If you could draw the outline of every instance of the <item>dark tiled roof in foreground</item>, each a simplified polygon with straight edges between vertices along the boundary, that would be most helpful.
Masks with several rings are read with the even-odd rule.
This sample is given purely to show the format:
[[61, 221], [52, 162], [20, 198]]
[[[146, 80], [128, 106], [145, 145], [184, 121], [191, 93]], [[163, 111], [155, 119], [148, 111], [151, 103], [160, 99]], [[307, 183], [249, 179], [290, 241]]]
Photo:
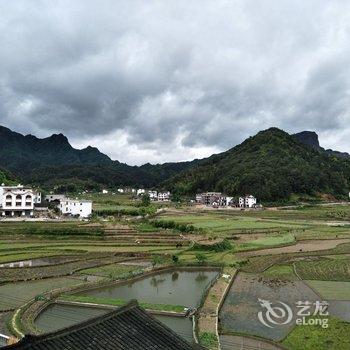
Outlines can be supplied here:
[[132, 301], [127, 305], [109, 313], [65, 329], [52, 333], [39, 336], [26, 336], [21, 341], [16, 344], [1, 348], [3, 349], [20, 350], [24, 349], [37, 350], [135, 350], [143, 349], [156, 350], [184, 350], [203, 349], [184, 340], [171, 330], [139, 307], [136, 301]]

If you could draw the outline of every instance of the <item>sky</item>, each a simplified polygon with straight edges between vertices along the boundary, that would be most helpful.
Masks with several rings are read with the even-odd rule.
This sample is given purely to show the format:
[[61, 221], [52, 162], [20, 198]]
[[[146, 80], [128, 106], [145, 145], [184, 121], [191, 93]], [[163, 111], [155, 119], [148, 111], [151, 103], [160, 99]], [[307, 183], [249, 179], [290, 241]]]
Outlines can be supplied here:
[[274, 126], [291, 133], [306, 130], [317, 131], [322, 147], [350, 152], [350, 1], [346, 0], [185, 0], [124, 0], [0, 0], [0, 124], [22, 133], [45, 137], [53, 133], [64, 133], [74, 147], [81, 148], [91, 145], [97, 147], [112, 158], [129, 164], [158, 163], [202, 158], [228, 149], [261, 130]]

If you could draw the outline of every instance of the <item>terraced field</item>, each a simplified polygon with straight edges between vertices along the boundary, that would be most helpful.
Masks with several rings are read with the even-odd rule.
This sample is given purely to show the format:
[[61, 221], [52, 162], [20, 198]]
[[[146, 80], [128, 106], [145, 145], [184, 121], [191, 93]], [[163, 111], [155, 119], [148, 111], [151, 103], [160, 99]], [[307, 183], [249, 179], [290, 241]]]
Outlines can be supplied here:
[[[224, 334], [222, 348], [240, 340], [240, 350], [250, 350], [254, 346], [266, 346], [276, 350], [281, 345], [248, 338], [236, 332], [261, 336], [278, 341], [292, 350], [301, 349], [304, 338], [305, 349], [347, 349], [347, 342], [338, 340], [349, 332], [346, 313], [349, 306], [350, 234], [350, 206], [304, 207], [281, 210], [246, 211], [224, 210], [197, 210], [190, 207], [176, 208], [172, 205], [159, 214], [148, 219], [125, 215], [96, 217], [90, 222], [46, 222], [40, 223], [0, 222], [0, 265], [4, 263], [57, 256], [63, 258], [47, 266], [25, 267], [0, 267], [0, 322], [4, 333], [10, 333], [5, 323], [11, 318], [14, 310], [31, 299], [38, 299], [34, 304], [44, 302], [39, 299], [43, 293], [59, 288], [74, 288], [79, 285], [98, 287], [144, 273], [154, 267], [173, 265], [178, 268], [196, 265], [222, 266], [226, 269], [239, 269], [240, 273], [229, 294], [220, 313], [220, 329]], [[322, 298], [331, 300], [332, 326], [335, 330], [317, 340], [319, 333], [317, 329], [299, 329], [289, 325], [281, 330], [273, 332], [256, 323], [259, 309], [257, 298], [273, 298], [280, 300], [287, 298], [292, 303], [301, 298], [313, 300]], [[96, 200], [95, 207], [102, 210], [139, 209], [139, 204], [127, 196], [91, 195]], [[170, 221], [180, 224], [169, 228], [155, 226], [155, 221]], [[162, 279], [150, 279], [153, 288], [162, 291]], [[170, 289], [180, 276], [173, 273], [166, 284]], [[106, 298], [105, 302], [116, 307], [119, 301], [115, 298]], [[85, 301], [93, 300], [93, 296], [84, 296]], [[73, 298], [84, 297], [78, 294], [67, 296]], [[177, 304], [170, 307], [173, 312], [181, 303]]]
[[297, 273], [302, 279], [307, 280], [335, 281], [350, 281], [350, 258], [338, 259], [340, 258], [322, 258], [324, 259], [313, 261], [299, 261], [295, 263], [295, 268]]

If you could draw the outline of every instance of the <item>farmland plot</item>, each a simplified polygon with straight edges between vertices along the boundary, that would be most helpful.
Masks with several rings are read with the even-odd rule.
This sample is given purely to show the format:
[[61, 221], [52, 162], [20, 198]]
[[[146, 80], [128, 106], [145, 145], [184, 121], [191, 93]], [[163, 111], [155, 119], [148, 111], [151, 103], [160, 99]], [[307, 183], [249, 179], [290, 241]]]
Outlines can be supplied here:
[[293, 328], [293, 321], [286, 325], [278, 325], [273, 328], [269, 328], [259, 322], [258, 316], [258, 312], [263, 310], [260, 305], [258, 299], [267, 300], [276, 303], [281, 301], [288, 304], [295, 312], [297, 310], [295, 304], [298, 301], [315, 301], [319, 299], [317, 295], [306, 285], [301, 281], [290, 281], [275, 279], [269, 279], [250, 274], [240, 273], [233, 284], [226, 298], [220, 313], [220, 327], [223, 334], [232, 332], [243, 333], [262, 337], [274, 340], [279, 340], [285, 337]]
[[295, 263], [296, 272], [302, 279], [307, 280], [335, 281], [350, 281], [350, 259], [334, 259], [329, 258], [320, 260], [312, 261], [299, 261]]

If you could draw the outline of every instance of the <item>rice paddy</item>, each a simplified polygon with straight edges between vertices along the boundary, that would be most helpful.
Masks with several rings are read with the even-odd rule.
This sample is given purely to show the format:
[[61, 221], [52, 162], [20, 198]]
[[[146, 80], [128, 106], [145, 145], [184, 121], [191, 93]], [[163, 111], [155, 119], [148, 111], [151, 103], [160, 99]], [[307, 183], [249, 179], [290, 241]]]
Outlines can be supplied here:
[[[246, 350], [260, 342], [266, 347], [276, 350], [281, 344], [291, 349], [347, 349], [350, 306], [350, 205], [297, 207], [283, 210], [244, 211], [236, 210], [206, 210], [162, 204], [163, 211], [149, 219], [142, 219], [126, 214], [128, 210], [139, 210], [139, 203], [134, 201], [130, 195], [95, 194], [91, 196], [97, 210], [110, 211], [110, 215], [95, 216], [91, 222], [68, 221], [64, 222], [0, 222], [0, 265], [13, 262], [58, 257], [52, 264], [22, 267], [0, 266], [0, 330], [7, 335], [12, 332], [7, 326], [16, 309], [45, 295], [51, 295], [50, 291], [76, 290], [78, 286], [84, 285], [90, 288], [100, 284], [123, 281], [155, 268], [170, 266], [178, 268], [189, 266], [202, 266], [240, 269], [229, 291], [220, 312], [220, 331], [223, 349], [231, 342], [240, 339], [242, 350]], [[295, 323], [271, 329], [258, 322], [257, 314], [261, 309], [257, 299], [286, 302], [293, 305], [298, 300], [330, 300], [330, 329], [323, 332], [314, 327], [295, 327]], [[156, 227], [153, 221], [170, 221], [183, 225], [170, 228]], [[171, 308], [176, 308], [187, 292], [179, 291]], [[105, 303], [115, 307], [118, 299], [105, 298]], [[168, 293], [174, 282], [171, 278], [166, 283]], [[65, 298], [84, 297], [79, 294], [60, 296]], [[193, 226], [196, 230], [184, 232], [186, 226]], [[112, 215], [115, 210], [124, 210], [124, 214]], [[163, 293], [162, 308], [166, 304], [167, 296]], [[200, 303], [205, 296], [196, 294]], [[157, 302], [150, 294], [148, 301]], [[162, 281], [156, 285], [162, 291]], [[257, 336], [262, 340], [251, 340]], [[223, 241], [230, 244], [219, 245]], [[102, 297], [97, 301], [103, 303]], [[54, 313], [48, 317], [55, 317]]]

